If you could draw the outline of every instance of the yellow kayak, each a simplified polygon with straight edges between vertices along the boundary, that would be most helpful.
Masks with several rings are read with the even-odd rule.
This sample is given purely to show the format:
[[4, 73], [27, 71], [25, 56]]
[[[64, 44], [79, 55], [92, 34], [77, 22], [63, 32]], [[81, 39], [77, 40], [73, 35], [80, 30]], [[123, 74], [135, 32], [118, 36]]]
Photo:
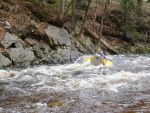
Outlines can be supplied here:
[[91, 64], [94, 65], [101, 65], [99, 64], [108, 65], [113, 65], [113, 62], [112, 61], [103, 59], [101, 56], [92, 56], [90, 57], [85, 57], [85, 61], [89, 61], [90, 59]]

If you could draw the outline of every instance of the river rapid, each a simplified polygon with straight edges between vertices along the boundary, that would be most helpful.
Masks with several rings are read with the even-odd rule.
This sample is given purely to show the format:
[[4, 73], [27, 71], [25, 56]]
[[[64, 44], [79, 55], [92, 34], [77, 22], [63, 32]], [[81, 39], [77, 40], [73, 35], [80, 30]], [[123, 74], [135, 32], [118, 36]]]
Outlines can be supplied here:
[[10, 68], [0, 70], [0, 113], [130, 113], [141, 113], [145, 112], [146, 113], [150, 112], [150, 54], [140, 55], [134, 55], [130, 54], [128, 55], [106, 56], [113, 61], [113, 66], [106, 66], [100, 65], [96, 66], [90, 65], [90, 62], [82, 60], [87, 56], [80, 57], [76, 62], [72, 64], [58, 65], [52, 66], [46, 65], [32, 66], [25, 68], [16, 68], [8, 69]]

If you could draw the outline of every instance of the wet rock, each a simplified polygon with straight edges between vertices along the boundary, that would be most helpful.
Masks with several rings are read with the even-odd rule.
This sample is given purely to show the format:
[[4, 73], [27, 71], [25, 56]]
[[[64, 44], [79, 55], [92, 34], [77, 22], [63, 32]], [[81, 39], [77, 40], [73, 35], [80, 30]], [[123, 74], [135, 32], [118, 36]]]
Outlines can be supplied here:
[[49, 62], [56, 64], [57, 63], [61, 64], [66, 63], [70, 63], [70, 62], [75, 60], [75, 59], [79, 57], [79, 52], [75, 51], [71, 51], [67, 49], [60, 49], [59, 47], [59, 49], [51, 51], [48, 55], [47, 57], [49, 58]]
[[76, 50], [72, 51], [70, 51], [70, 58], [71, 62], [73, 62], [77, 60], [77, 58], [78, 58], [83, 54], [80, 53]]

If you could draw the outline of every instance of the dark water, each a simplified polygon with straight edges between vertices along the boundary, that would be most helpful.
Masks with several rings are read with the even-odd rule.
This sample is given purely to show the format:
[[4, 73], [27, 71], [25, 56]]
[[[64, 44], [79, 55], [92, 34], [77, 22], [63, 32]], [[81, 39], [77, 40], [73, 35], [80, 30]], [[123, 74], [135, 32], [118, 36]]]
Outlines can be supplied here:
[[78, 63], [66, 65], [52, 66], [48, 66], [44, 65], [25, 68], [8, 69], [4, 70], [0, 70], [0, 113], [149, 113], [150, 111], [150, 55], [133, 55], [128, 55], [110, 56], [106, 56], [113, 61], [114, 65], [112, 66], [103, 66], [101, 65], [97, 66], [93, 66], [88, 62], [83, 62], [83, 58], [81, 58], [77, 61]]

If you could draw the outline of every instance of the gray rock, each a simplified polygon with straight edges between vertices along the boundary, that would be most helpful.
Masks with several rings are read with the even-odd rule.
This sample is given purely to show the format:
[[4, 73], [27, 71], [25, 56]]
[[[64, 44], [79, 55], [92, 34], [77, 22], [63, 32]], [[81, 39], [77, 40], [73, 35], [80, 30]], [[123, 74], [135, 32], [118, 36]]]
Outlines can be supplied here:
[[34, 55], [33, 51], [30, 50], [26, 48], [27, 49], [19, 48], [11, 48], [11, 49], [6, 51], [9, 55], [12, 60], [14, 61], [15, 65], [27, 66], [31, 64], [35, 59], [35, 55]]
[[43, 51], [42, 51], [38, 45], [34, 45], [33, 47], [33, 51], [34, 51], [37, 58], [41, 58], [44, 57]]
[[7, 66], [11, 64], [11, 61], [0, 53], [0, 67], [4, 67]]
[[70, 40], [68, 32], [64, 29], [59, 28], [54, 26], [50, 26], [46, 29], [45, 30], [46, 34], [48, 37], [47, 41], [48, 41], [49, 44], [54, 45], [62, 45], [69, 46], [71, 44], [71, 40]]
[[[1, 43], [5, 48], [8, 48], [11, 44], [16, 43], [14, 44], [18, 47], [22, 47], [22, 44], [20, 43], [21, 41], [24, 42], [16, 36], [11, 34], [7, 32], [4, 38]], [[20, 42], [19, 43], [19, 41], [20, 41]]]
[[51, 51], [47, 57], [48, 57], [49, 61], [50, 62], [55, 64], [59, 63], [60, 64], [69, 63], [75, 61], [80, 55], [80, 53], [76, 51], [71, 51], [67, 49], [59, 49], [56, 51]]

